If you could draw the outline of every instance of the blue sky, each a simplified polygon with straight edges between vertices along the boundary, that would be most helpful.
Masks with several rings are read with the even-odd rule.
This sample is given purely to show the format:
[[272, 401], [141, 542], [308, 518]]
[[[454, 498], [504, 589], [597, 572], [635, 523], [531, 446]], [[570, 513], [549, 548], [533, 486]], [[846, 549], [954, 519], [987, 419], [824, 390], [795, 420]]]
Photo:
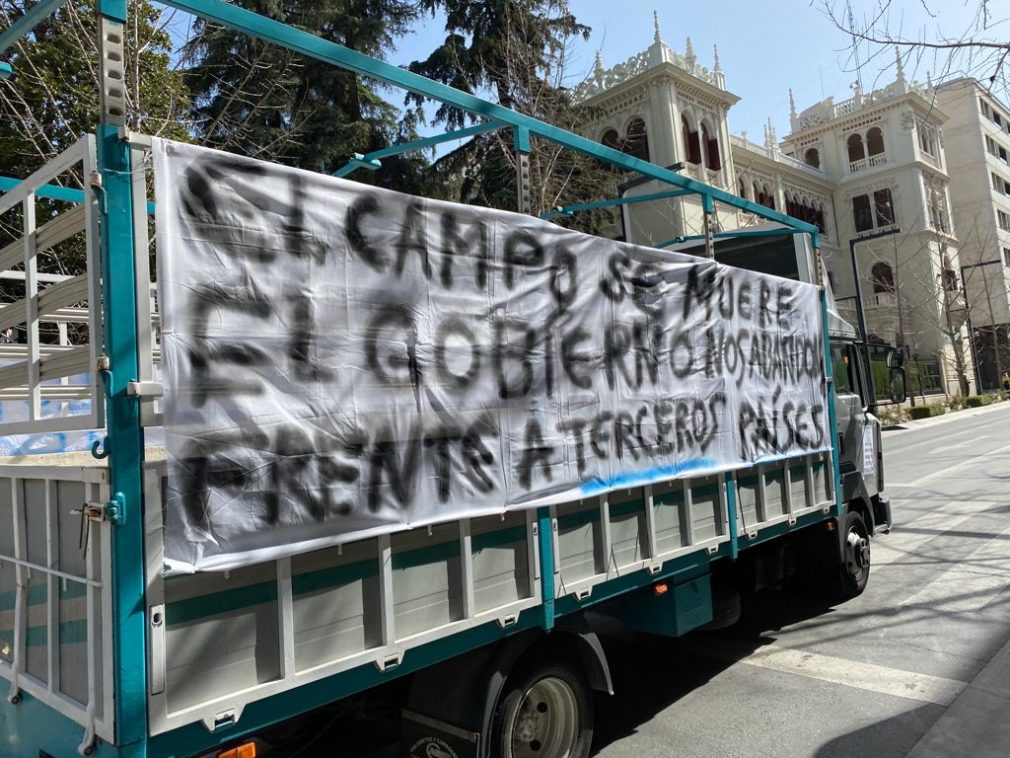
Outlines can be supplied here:
[[[824, 10], [826, 1], [844, 19], [847, 0], [723, 0], [719, 3], [664, 3], [659, 0], [568, 0], [577, 19], [593, 29], [589, 41], [575, 40], [568, 65], [571, 84], [579, 83], [591, 69], [597, 50], [608, 68], [646, 49], [653, 40], [653, 10], [658, 11], [662, 37], [676, 51], [682, 53], [689, 35], [700, 63], [711, 67], [716, 44], [728, 89], [742, 99], [730, 112], [730, 128], [735, 133], [746, 132], [751, 141], [762, 143], [765, 120], [770, 116], [780, 139], [789, 132], [788, 90], [792, 87], [800, 111], [830, 96], [839, 101], [851, 98], [857, 59], [849, 36], [835, 26]], [[979, 32], [976, 11], [980, 0], [850, 0], [857, 27], [864, 26], [880, 3], [888, 5], [887, 27], [909, 38], [932, 40], [970, 36], [1006, 40], [1010, 35], [1010, 1], [990, 0], [989, 29]], [[951, 69], [947, 53], [904, 52], [907, 78], [925, 82], [928, 70], [935, 80], [965, 75], [988, 76], [992, 71], [962, 55]], [[398, 41], [387, 60], [402, 65], [427, 56], [444, 37], [443, 20], [435, 17], [420, 24], [414, 33]], [[894, 79], [894, 48], [882, 49], [863, 42], [857, 50], [864, 92], [886, 84]], [[170, 29], [177, 41], [186, 36], [189, 18], [180, 13]], [[390, 89], [384, 96], [399, 107], [403, 103], [402, 93]], [[994, 88], [994, 94], [1010, 106], [1005, 83]], [[421, 128], [421, 134], [441, 133], [442, 128]], [[439, 153], [456, 147], [450, 142], [439, 149]], [[1010, 60], [1004, 67], [1010, 76]]]
[[[850, 40], [825, 14], [821, 0], [724, 0], [720, 3], [662, 3], [652, 0], [570, 0], [570, 7], [581, 22], [593, 27], [589, 42], [576, 44], [570, 63], [573, 83], [582, 79], [591, 68], [598, 49], [607, 68], [649, 47], [653, 37], [653, 9], [658, 11], [662, 38], [676, 51], [682, 53], [689, 35], [700, 63], [712, 66], [713, 46], [717, 45], [728, 89], [742, 99], [730, 112], [730, 125], [735, 134], [745, 130], [752, 141], [762, 143], [765, 120], [771, 116], [780, 139], [789, 132], [788, 89], [793, 88], [798, 111], [832, 95], [838, 102], [851, 97], [856, 65]], [[893, 0], [889, 19], [891, 28], [916, 38], [959, 37], [973, 29], [975, 0], [924, 0]], [[891, 82], [894, 76], [894, 50], [879, 51], [864, 43], [859, 50], [864, 92]], [[400, 44], [389, 60], [401, 64], [426, 55], [443, 36], [441, 21], [435, 18]], [[925, 82], [927, 69], [936, 74], [947, 60], [945, 53], [939, 61], [929, 54], [918, 58], [906, 53], [906, 76]], [[1007, 38], [1010, 24], [1004, 21], [1010, 9], [1003, 7], [996, 10], [995, 28], [986, 33]], [[857, 25], [875, 8], [872, 0], [851, 0]], [[835, 9], [844, 14], [845, 3], [838, 0]], [[1006, 101], [1006, 92], [996, 91], [997, 96]]]

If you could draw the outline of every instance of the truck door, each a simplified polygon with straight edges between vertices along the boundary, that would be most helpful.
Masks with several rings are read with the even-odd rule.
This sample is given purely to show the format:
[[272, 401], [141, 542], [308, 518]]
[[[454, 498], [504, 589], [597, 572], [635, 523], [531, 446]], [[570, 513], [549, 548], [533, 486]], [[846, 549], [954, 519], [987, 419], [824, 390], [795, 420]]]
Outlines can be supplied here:
[[878, 492], [878, 477], [880, 442], [879, 423], [871, 411], [874, 402], [873, 391], [864, 357], [865, 353], [853, 342], [840, 342], [832, 344], [832, 355], [836, 393], [836, 415], [843, 502], [848, 502], [857, 498], [865, 498], [868, 503]]

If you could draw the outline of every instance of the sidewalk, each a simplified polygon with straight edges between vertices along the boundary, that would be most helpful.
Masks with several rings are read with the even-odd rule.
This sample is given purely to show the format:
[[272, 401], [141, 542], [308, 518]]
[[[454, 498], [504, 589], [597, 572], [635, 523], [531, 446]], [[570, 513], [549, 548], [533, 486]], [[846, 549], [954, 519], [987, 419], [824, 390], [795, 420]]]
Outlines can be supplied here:
[[956, 699], [908, 754], [905, 758], [1005, 758], [1010, 752], [1010, 642], [1007, 642]]
[[964, 419], [974, 416], [984, 415], [1002, 410], [1010, 410], [1010, 401], [1002, 401], [978, 408], [964, 409], [952, 412], [948, 410], [944, 415], [918, 420], [905, 421], [898, 425], [886, 427], [882, 431], [885, 436], [894, 436], [905, 432], [943, 424], [960, 419]]

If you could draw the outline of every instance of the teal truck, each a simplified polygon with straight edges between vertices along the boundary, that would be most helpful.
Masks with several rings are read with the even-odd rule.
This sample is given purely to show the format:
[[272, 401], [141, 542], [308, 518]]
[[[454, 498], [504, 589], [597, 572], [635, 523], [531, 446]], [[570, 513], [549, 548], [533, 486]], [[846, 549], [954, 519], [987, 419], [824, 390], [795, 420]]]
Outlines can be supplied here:
[[[124, 2], [98, 1], [102, 117], [94, 130], [28, 178], [4, 179], [0, 215], [19, 231], [0, 249], [0, 270], [20, 295], [0, 308], [0, 327], [19, 337], [0, 346], [0, 445], [0, 756], [248, 756], [269, 754], [284, 723], [398, 678], [410, 677], [403, 717], [403, 752], [412, 756], [586, 756], [593, 736], [593, 691], [611, 692], [610, 664], [586, 612], [617, 617], [627, 628], [673, 636], [735, 620], [741, 595], [782, 580], [795, 565], [811, 566], [840, 598], [860, 593], [869, 577], [871, 535], [890, 526], [871, 382], [855, 331], [836, 315], [818, 250], [818, 228], [649, 163], [218, 0], [168, 0], [167, 5], [473, 113], [483, 121], [469, 130], [511, 129], [517, 154], [520, 210], [531, 135], [666, 184], [699, 204], [707, 220], [717, 203], [765, 219], [767, 225], [717, 240], [712, 233], [660, 250], [594, 238], [524, 215], [425, 200], [136, 134], [125, 128], [122, 81]], [[0, 53], [62, 2], [42, 0], [0, 37]], [[69, 274], [46, 273], [39, 262], [67, 252], [87, 264]], [[356, 157], [341, 175], [440, 137]], [[895, 401], [903, 396], [903, 370], [891, 368]]]

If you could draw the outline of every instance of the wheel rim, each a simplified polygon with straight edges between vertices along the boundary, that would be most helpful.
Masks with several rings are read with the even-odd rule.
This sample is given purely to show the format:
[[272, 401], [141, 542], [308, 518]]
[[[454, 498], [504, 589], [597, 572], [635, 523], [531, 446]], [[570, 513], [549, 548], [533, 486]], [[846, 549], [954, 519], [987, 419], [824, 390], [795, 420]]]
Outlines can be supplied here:
[[576, 694], [568, 683], [558, 677], [547, 677], [534, 683], [526, 692], [513, 720], [510, 731], [511, 758], [568, 758], [575, 750], [579, 732], [579, 715]]
[[869, 570], [871, 562], [870, 545], [868, 537], [855, 526], [849, 528], [846, 539], [846, 561], [849, 573], [857, 582], [861, 582], [864, 576]]

